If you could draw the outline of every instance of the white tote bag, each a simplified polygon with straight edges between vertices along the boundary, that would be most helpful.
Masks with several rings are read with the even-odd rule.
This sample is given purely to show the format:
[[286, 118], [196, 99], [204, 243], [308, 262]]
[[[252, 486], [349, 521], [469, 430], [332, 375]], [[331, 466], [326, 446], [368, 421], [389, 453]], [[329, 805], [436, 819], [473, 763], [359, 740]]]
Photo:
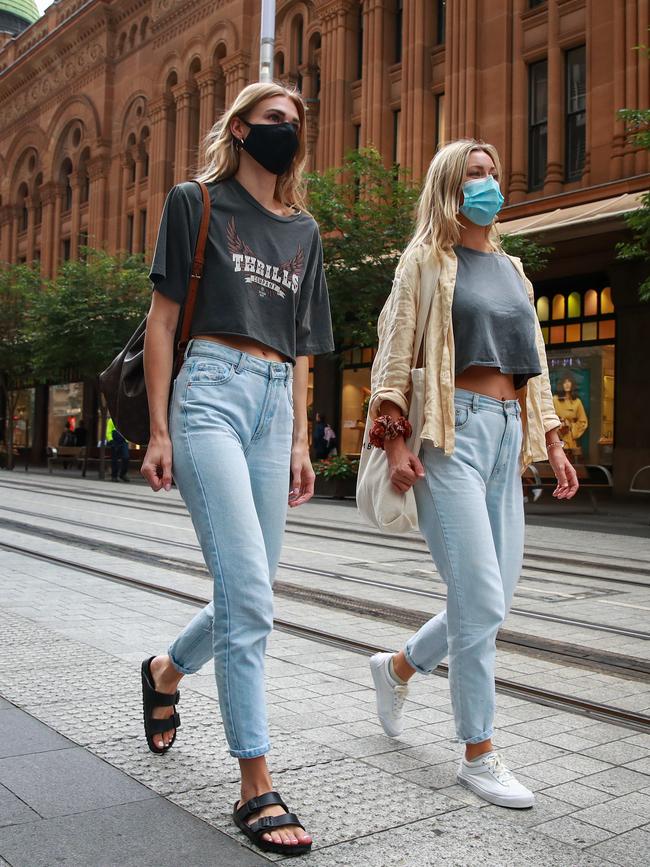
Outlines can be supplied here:
[[[356, 491], [357, 506], [364, 520], [386, 533], [405, 533], [418, 529], [417, 509], [413, 488], [403, 494], [396, 490], [391, 483], [386, 452], [371, 445], [369, 435], [373, 424], [368, 416], [365, 429], [359, 466]], [[409, 414], [408, 418], [412, 428], [412, 435], [406, 441], [407, 446], [415, 455], [419, 454], [424, 413], [425, 368], [416, 368], [432, 304], [433, 295], [440, 273], [440, 267], [436, 266], [428, 280], [421, 280], [417, 322], [412, 360]]]

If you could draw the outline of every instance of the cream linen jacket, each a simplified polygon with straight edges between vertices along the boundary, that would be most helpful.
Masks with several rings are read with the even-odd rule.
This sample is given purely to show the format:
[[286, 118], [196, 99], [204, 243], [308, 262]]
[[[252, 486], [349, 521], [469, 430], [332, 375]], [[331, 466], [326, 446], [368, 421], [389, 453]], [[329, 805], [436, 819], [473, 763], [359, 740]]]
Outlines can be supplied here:
[[[377, 418], [382, 401], [392, 401], [408, 415], [410, 379], [420, 288], [423, 281], [435, 281], [438, 272], [429, 246], [422, 246], [402, 262], [396, 274], [391, 292], [379, 317], [378, 326], [379, 346], [372, 366], [371, 383], [370, 419]], [[453, 452], [455, 443], [455, 410], [454, 405], [455, 355], [451, 313], [457, 270], [457, 259], [452, 250], [442, 255], [439, 277], [433, 291], [431, 312], [424, 336], [425, 395], [422, 437], [449, 455]], [[532, 378], [516, 393], [522, 409], [523, 439], [520, 461], [521, 473], [533, 462], [547, 460], [545, 433], [561, 425], [555, 411], [548, 374], [545, 346], [539, 322], [535, 314], [536, 342], [542, 374]], [[520, 275], [534, 307], [534, 294], [532, 285], [524, 273], [520, 259], [509, 256]]]

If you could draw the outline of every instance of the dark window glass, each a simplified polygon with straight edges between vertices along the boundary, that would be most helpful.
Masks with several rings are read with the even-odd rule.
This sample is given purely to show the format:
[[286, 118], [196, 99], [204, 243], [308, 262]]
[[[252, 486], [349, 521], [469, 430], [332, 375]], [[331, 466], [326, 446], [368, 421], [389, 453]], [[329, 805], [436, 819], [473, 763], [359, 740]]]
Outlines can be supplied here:
[[70, 210], [72, 206], [72, 188], [70, 182], [69, 175], [66, 180], [65, 195], [64, 206], [64, 210]]
[[358, 124], [354, 124], [354, 147], [357, 151], [360, 146], [360, 134], [361, 126]]
[[140, 231], [141, 247], [140, 252], [145, 252], [146, 236], [146, 230], [147, 212], [145, 208], [140, 211]]
[[24, 205], [21, 210], [21, 218], [20, 227], [21, 231], [27, 230], [28, 226], [28, 208]]
[[89, 199], [89, 177], [87, 173], [84, 173], [81, 181], [80, 198], [81, 203], [86, 203]]
[[586, 131], [586, 51], [584, 45], [566, 52], [565, 59], [566, 99], [566, 125], [565, 132], [566, 152], [565, 156], [566, 176], [566, 181], [579, 180], [583, 172], [585, 159]]
[[400, 63], [402, 60], [402, 41], [403, 19], [403, 0], [396, 0], [395, 23], [395, 63]]
[[71, 243], [70, 239], [63, 239], [63, 261], [69, 261], [71, 257]]
[[128, 214], [127, 217], [127, 234], [126, 241], [127, 249], [128, 253], [133, 253], [133, 245], [134, 223], [134, 218], [132, 214]]
[[536, 190], [543, 187], [547, 161], [547, 83], [548, 79], [547, 60], [534, 63], [529, 66], [529, 131], [528, 154], [528, 190]]
[[444, 93], [435, 95], [436, 128], [435, 131], [435, 149], [437, 150], [440, 144], [445, 142], [444, 110], [445, 104], [445, 97]]
[[529, 0], [528, 4], [529, 8], [533, 8], [537, 6], [539, 6], [546, 2], [546, 0]]
[[297, 64], [302, 66], [303, 60], [303, 36], [304, 30], [302, 17], [300, 17], [297, 25], [296, 32], [297, 45], [296, 48]]
[[446, 15], [446, 0], [437, 0], [437, 37], [436, 41], [439, 46], [445, 43]]

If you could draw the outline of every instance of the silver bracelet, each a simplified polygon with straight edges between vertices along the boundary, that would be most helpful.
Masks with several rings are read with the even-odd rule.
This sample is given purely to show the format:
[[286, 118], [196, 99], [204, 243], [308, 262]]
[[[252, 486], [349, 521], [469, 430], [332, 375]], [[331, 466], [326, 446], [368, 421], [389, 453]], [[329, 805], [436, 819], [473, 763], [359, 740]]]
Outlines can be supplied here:
[[564, 441], [558, 440], [557, 441], [553, 441], [549, 443], [547, 443], [547, 449], [553, 446], [558, 446], [562, 448], [563, 450], [565, 447]]

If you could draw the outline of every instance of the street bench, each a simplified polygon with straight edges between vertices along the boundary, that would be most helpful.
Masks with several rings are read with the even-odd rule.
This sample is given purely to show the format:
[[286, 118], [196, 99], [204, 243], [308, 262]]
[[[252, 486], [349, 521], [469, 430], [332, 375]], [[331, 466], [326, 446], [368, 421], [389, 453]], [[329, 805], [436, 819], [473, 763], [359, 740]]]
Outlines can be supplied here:
[[[581, 489], [588, 493], [594, 512], [598, 513], [598, 503], [596, 495], [596, 491], [613, 491], [613, 479], [610, 471], [606, 466], [591, 464], [575, 464], [574, 467]], [[523, 476], [525, 489], [530, 490], [533, 496], [534, 503], [546, 489], [554, 490], [557, 485], [557, 479], [549, 462], [539, 462], [528, 467]]]
[[48, 447], [47, 463], [48, 469], [51, 475], [54, 466], [60, 463], [66, 468], [70, 464], [77, 469], [83, 469], [83, 461], [86, 454], [86, 447], [82, 446], [60, 446], [56, 447]]
[[650, 465], [644, 465], [635, 472], [630, 484], [629, 492], [635, 494], [650, 494]]

